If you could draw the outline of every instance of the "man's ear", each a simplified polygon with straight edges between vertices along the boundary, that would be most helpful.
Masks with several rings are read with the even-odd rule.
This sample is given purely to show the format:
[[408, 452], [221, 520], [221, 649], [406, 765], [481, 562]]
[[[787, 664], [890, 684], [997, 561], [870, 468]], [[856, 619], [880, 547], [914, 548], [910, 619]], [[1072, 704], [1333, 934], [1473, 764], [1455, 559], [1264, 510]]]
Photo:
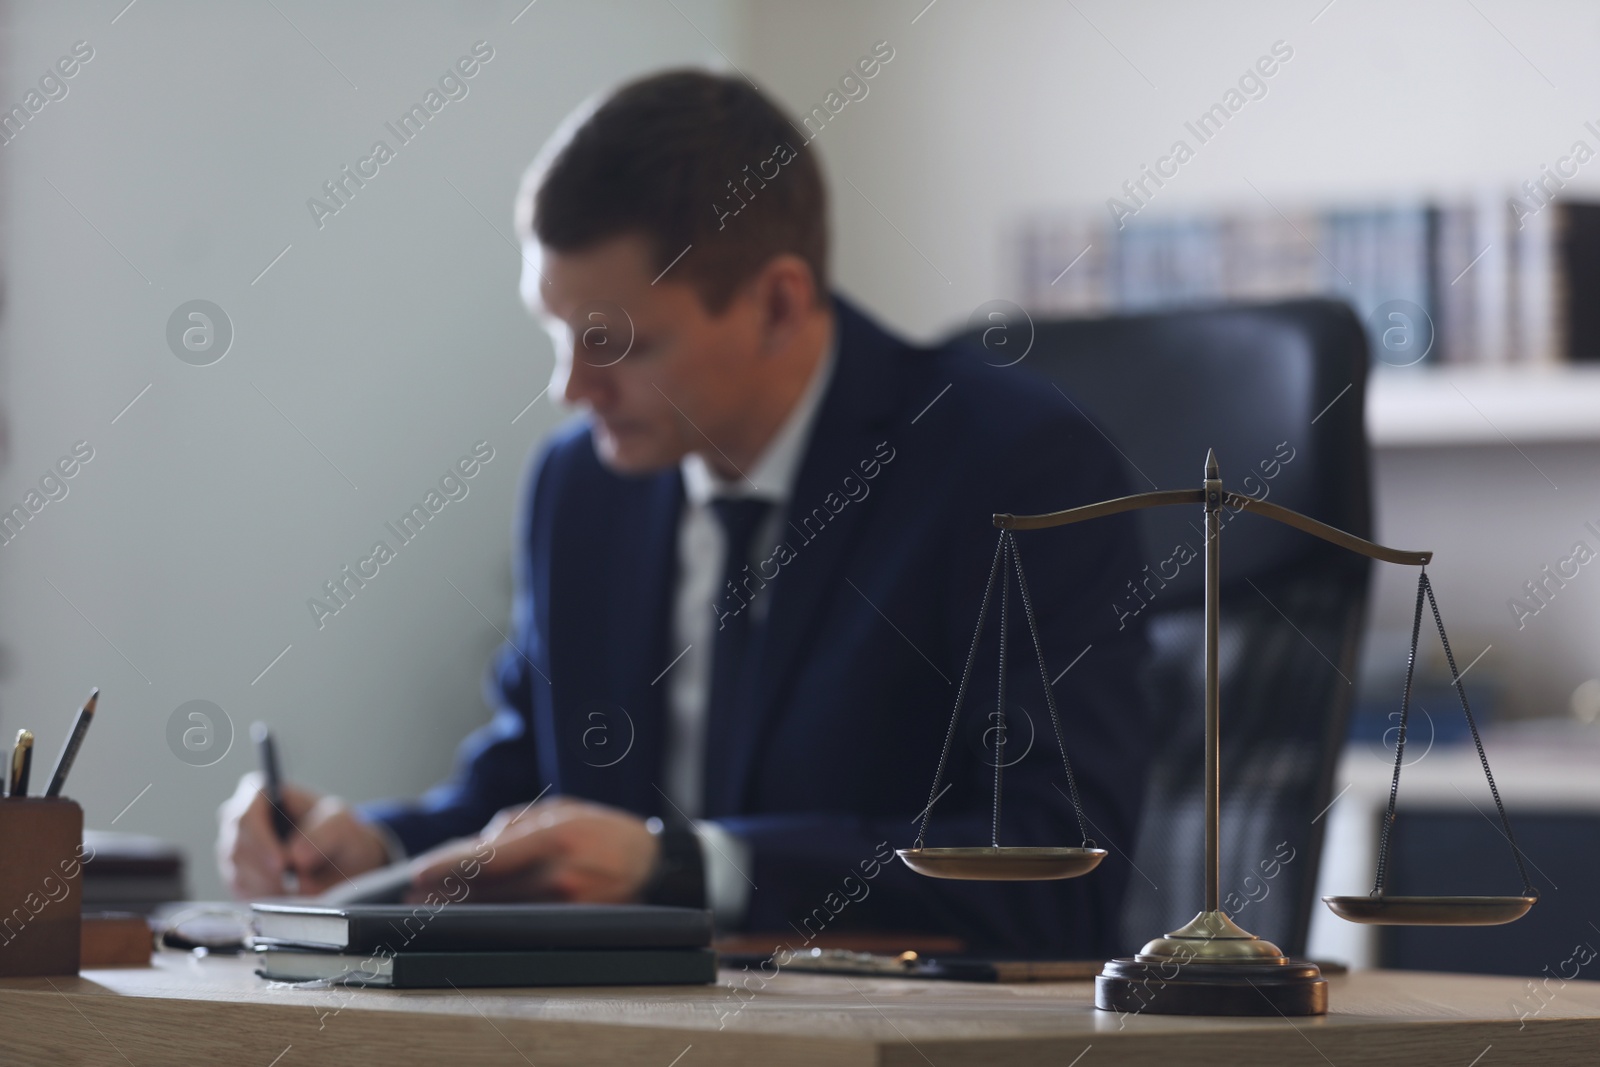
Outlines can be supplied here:
[[804, 326], [818, 304], [815, 279], [809, 265], [801, 257], [790, 254], [782, 254], [774, 257], [765, 264], [756, 280], [755, 293], [761, 318], [764, 353], [771, 354], [784, 350]]

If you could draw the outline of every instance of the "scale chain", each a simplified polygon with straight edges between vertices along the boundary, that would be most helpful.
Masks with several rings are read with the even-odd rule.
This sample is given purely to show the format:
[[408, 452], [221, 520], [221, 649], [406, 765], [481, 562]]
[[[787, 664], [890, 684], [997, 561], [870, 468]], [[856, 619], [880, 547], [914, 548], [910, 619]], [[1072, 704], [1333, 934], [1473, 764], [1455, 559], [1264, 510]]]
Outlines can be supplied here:
[[979, 611], [972, 644], [965, 664], [927, 805], [922, 814], [914, 849], [923, 849], [933, 806], [939, 797], [961, 710], [964, 704], [997, 578], [1001, 583], [999, 670], [995, 783], [991, 841], [997, 849], [1006, 723], [1004, 712], [1005, 676], [1008, 642], [1009, 577], [1005, 563], [1008, 558], [1016, 571], [1018, 588], [1040, 672], [1042, 686], [1067, 780], [1071, 800], [1085, 849], [1098, 847], [1089, 835], [1080, 795], [1066, 746], [1059, 712], [1051, 687], [1035, 613], [1013, 531], [1002, 530]]
[[940, 794], [940, 788], [955, 734], [957, 724], [976, 658], [983, 627], [997, 575], [1001, 569], [1002, 555], [1007, 531], [1002, 531], [982, 600], [972, 642], [962, 675], [949, 725], [937, 766], [928, 804], [923, 811], [918, 833], [913, 848], [920, 851], [924, 846], [924, 840], [932, 809]]
[[991, 839], [992, 847], [999, 849], [998, 835], [1001, 807], [1005, 736], [1006, 730], [1005, 707], [1009, 617], [1009, 598], [1010, 584], [1004, 561], [1013, 551], [1011, 531], [1002, 531], [1001, 596], [999, 618], [998, 671], [995, 749], [994, 788]]
[[1537, 896], [1524, 866], [1521, 850], [1516, 844], [1507, 813], [1495, 783], [1448, 639], [1434, 592], [1424, 566], [1420, 571], [1409, 656], [1396, 747], [1396, 756], [1387, 811], [1381, 829], [1375, 881], [1371, 896], [1381, 898], [1384, 890], [1391, 840], [1392, 827], [1395, 822], [1398, 786], [1403, 762], [1403, 756], [1420, 634], [1423, 602], [1426, 597], [1437, 626], [1455, 689], [1466, 717], [1483, 768], [1522, 882], [1524, 896]]
[[1395, 820], [1398, 786], [1400, 778], [1415, 668], [1419, 644], [1423, 601], [1427, 580], [1425, 568], [1421, 568], [1419, 578], [1413, 624], [1396, 746], [1396, 757], [1387, 809], [1381, 828], [1375, 881], [1371, 896], [1381, 898], [1383, 894], [1392, 826]]
[[1097, 847], [1095, 841], [1089, 837], [1075, 776], [1071, 767], [1052, 687], [1045, 664], [1037, 625], [1014, 534], [1009, 530], [1004, 534], [1011, 539], [1011, 556], [1015, 566], [1020, 594], [1039, 666], [1047, 704], [1063, 763], [1072, 802], [1085, 849]]
[[1424, 571], [1422, 580], [1451, 672], [1453, 685], [1457, 692], [1468, 722], [1482, 766], [1523, 883], [1524, 896], [1537, 896], [1524, 867], [1521, 850], [1516, 845], [1508, 816], [1495, 782], [1477, 729], [1442, 621], [1442, 617], [1431, 584]]

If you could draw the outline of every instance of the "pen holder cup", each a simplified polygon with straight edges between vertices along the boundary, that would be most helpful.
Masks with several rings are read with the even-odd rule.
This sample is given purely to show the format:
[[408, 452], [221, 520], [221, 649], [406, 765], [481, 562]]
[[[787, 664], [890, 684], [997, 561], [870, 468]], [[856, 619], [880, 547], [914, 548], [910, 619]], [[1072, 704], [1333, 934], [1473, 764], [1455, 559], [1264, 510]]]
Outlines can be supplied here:
[[83, 812], [76, 802], [60, 798], [0, 798], [0, 977], [72, 975], [79, 971], [82, 902]]

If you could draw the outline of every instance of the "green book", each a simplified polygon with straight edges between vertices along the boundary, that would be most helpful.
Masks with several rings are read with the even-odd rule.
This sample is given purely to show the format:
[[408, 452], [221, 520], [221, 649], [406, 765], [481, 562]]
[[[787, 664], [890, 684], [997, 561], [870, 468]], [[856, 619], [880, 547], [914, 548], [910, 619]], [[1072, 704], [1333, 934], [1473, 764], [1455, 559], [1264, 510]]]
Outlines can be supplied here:
[[395, 904], [367, 904], [336, 907], [297, 903], [256, 903], [252, 908], [255, 930], [263, 939], [355, 954], [426, 952], [465, 953], [495, 951], [690, 949], [710, 946], [713, 922], [708, 910], [646, 905], [609, 905], [560, 903], [484, 904], [462, 902], [438, 906]]
[[341, 984], [392, 988], [507, 987], [687, 984], [709, 984], [716, 980], [716, 954], [710, 949], [549, 950], [502, 952], [403, 952], [390, 955], [349, 954], [276, 945], [257, 945], [258, 976], [285, 982], [328, 981]]

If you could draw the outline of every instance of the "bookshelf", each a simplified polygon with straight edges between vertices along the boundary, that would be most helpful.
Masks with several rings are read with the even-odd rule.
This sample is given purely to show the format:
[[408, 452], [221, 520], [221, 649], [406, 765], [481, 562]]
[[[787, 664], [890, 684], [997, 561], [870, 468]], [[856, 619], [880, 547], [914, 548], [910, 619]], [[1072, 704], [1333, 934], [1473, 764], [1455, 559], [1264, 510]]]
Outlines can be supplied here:
[[1374, 359], [1366, 412], [1370, 439], [1377, 448], [1600, 442], [1600, 314], [1587, 295], [1600, 287], [1600, 202], [1550, 201], [1485, 189], [1471, 194], [1360, 205], [1303, 206], [1288, 215], [1256, 205], [1191, 214], [1110, 220], [1104, 212], [1043, 210], [1022, 220], [1010, 240], [1024, 308], [1048, 316], [1124, 314], [1217, 303], [1262, 302], [1316, 296], [1345, 302], [1363, 324]]
[[1366, 422], [1373, 447], [1388, 448], [1458, 445], [1507, 445], [1600, 441], [1600, 363], [1541, 366], [1453, 366], [1390, 370], [1377, 367], [1369, 378]]

